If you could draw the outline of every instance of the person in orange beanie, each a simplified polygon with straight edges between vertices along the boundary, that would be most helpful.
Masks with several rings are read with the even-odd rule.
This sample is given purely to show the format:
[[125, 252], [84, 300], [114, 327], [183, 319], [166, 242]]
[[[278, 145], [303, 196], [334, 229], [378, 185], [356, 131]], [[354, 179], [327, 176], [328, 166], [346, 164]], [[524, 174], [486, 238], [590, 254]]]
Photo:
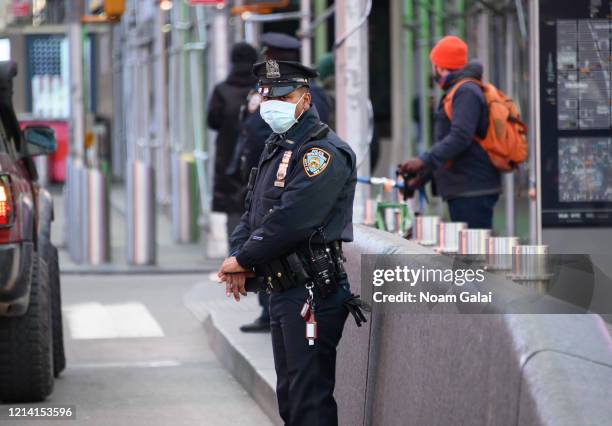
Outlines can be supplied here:
[[[468, 45], [458, 37], [450, 35], [442, 38], [433, 48], [430, 53], [434, 81], [442, 88], [444, 93], [435, 113], [432, 148], [418, 156], [410, 159], [398, 167], [399, 171], [413, 177], [408, 184], [414, 187], [420, 187], [433, 178], [438, 192], [447, 203], [451, 220], [455, 222], [466, 222], [470, 228], [492, 229], [493, 211], [501, 190], [501, 174], [491, 162], [486, 152], [475, 139], [485, 137], [488, 127], [488, 108], [481, 87], [476, 81], [482, 80], [483, 68], [478, 62], [468, 62]], [[447, 116], [444, 107], [444, 99], [457, 83], [461, 83], [452, 96], [452, 117]]]

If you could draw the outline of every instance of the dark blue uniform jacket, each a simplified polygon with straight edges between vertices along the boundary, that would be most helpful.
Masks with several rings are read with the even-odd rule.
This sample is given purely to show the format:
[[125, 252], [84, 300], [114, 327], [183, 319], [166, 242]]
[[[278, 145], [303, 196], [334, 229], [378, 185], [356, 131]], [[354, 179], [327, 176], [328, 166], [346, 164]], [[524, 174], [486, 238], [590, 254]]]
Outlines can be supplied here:
[[[336, 240], [353, 241], [352, 210], [356, 180], [356, 162], [354, 153], [348, 144], [343, 141], [331, 130], [320, 139], [311, 140], [311, 135], [322, 127], [316, 108], [310, 108], [289, 131], [281, 135], [273, 134], [267, 141], [259, 162], [259, 169], [252, 192], [247, 198], [247, 209], [230, 239], [231, 253], [236, 255], [239, 264], [247, 268], [266, 263], [292, 252], [305, 243], [317, 228], [323, 226], [327, 243]], [[283, 158], [288, 159], [288, 166], [283, 180], [282, 165]]]
[[482, 65], [472, 62], [463, 69], [452, 73], [447, 78], [444, 87], [445, 94], [442, 98], [435, 114], [434, 129], [434, 143], [429, 152], [424, 153], [419, 157], [425, 162], [425, 180], [433, 174], [438, 192], [444, 199], [492, 194], [500, 192], [501, 182], [500, 174], [490, 161], [488, 155], [476, 140], [474, 136], [485, 137], [488, 125], [488, 110], [482, 90], [476, 83], [466, 82], [455, 92], [452, 102], [452, 120], [447, 117], [443, 108], [444, 97], [457, 81], [466, 77], [482, 79]]

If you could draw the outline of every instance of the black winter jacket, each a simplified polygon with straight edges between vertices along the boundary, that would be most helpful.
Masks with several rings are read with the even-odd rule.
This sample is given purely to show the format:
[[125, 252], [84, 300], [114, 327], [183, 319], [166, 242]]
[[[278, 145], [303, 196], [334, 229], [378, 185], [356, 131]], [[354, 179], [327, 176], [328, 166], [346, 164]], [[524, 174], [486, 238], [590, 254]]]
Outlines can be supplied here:
[[243, 184], [238, 172], [229, 175], [225, 173], [228, 165], [231, 161], [238, 137], [240, 125], [240, 110], [249, 91], [254, 85], [257, 79], [252, 75], [250, 67], [243, 67], [235, 66], [226, 80], [215, 87], [209, 103], [208, 118], [208, 126], [218, 132], [216, 142], [216, 152], [214, 166], [214, 175], [212, 209], [214, 211], [229, 213], [243, 213]]
[[488, 126], [488, 110], [482, 90], [477, 84], [470, 82], [465, 83], [455, 92], [452, 102], [452, 121], [447, 117], [443, 107], [444, 98], [458, 80], [469, 77], [481, 80], [483, 70], [479, 63], [471, 62], [464, 69], [449, 74], [443, 87], [444, 93], [435, 114], [433, 138], [434, 143], [431, 149], [419, 157], [425, 162], [424, 181], [431, 177], [432, 173], [439, 194], [445, 199], [475, 196], [499, 193], [501, 186], [500, 172], [494, 167], [485, 151], [475, 139], [476, 136], [485, 137]]

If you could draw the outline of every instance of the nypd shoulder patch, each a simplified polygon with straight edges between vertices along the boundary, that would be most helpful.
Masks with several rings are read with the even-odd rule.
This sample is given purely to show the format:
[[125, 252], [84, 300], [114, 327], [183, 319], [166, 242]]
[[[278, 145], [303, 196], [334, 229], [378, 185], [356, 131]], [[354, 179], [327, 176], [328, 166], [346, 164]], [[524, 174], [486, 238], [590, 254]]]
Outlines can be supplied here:
[[306, 173], [308, 177], [312, 177], [316, 176], [320, 174], [326, 169], [329, 164], [331, 160], [331, 155], [326, 151], [322, 149], [317, 147], [313, 147], [306, 152], [303, 157], [303, 166]]

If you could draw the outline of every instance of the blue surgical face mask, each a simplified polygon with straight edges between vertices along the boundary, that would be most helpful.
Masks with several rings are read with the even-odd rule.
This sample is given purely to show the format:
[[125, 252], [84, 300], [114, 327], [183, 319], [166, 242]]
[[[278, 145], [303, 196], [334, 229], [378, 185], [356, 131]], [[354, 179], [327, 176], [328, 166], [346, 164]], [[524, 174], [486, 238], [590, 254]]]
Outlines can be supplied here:
[[260, 104], [260, 114], [264, 121], [270, 126], [274, 133], [281, 134], [286, 132], [298, 121], [295, 117], [295, 113], [297, 106], [301, 101], [304, 96], [304, 93], [297, 103], [288, 102], [276, 100], [269, 100], [265, 101]]

